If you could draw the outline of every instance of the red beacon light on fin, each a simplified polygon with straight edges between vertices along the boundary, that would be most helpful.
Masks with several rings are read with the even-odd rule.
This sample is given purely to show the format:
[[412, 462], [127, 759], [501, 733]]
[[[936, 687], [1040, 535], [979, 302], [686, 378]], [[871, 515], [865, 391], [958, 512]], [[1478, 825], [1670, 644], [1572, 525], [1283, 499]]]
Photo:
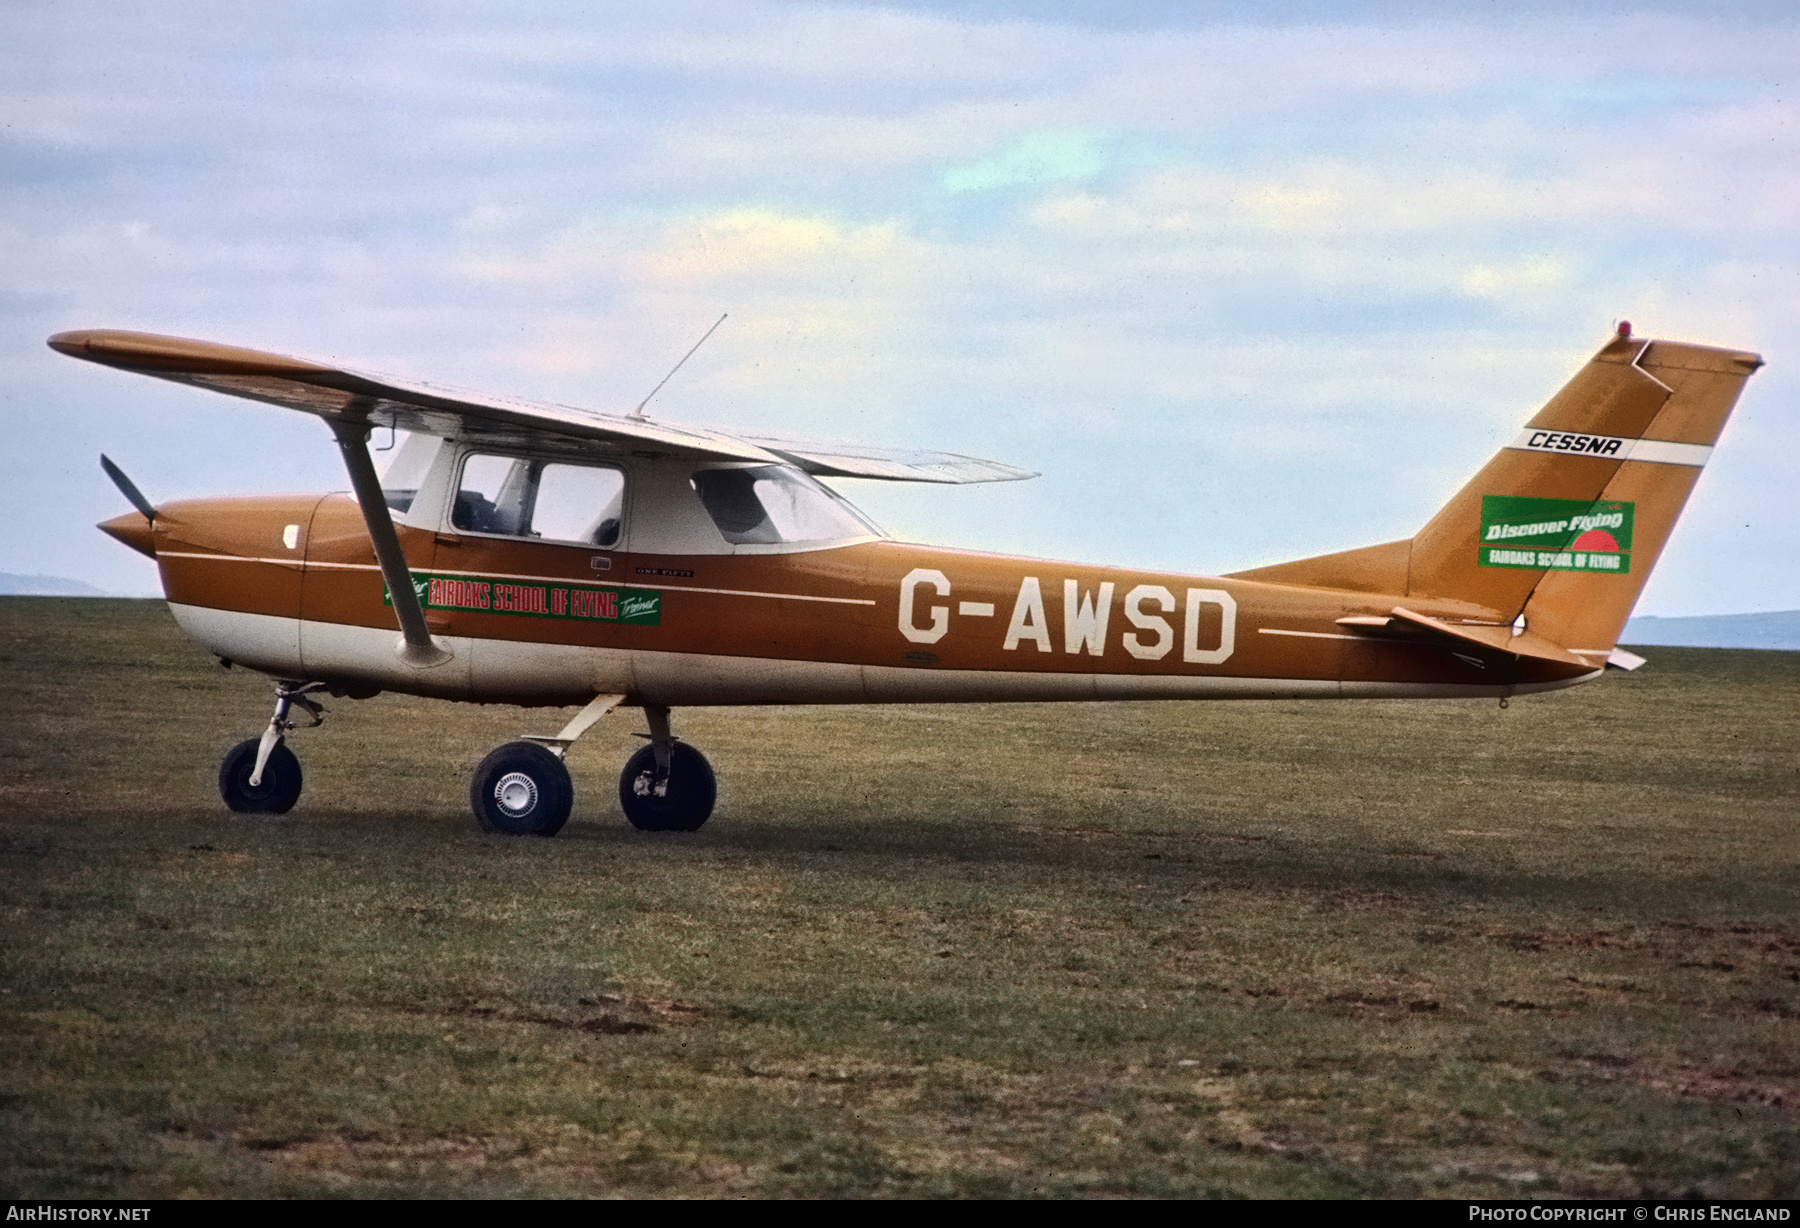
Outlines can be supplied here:
[[1617, 336], [1622, 339], [1629, 339], [1631, 335], [1631, 323], [1627, 320], [1623, 320], [1618, 323], [1617, 330]]

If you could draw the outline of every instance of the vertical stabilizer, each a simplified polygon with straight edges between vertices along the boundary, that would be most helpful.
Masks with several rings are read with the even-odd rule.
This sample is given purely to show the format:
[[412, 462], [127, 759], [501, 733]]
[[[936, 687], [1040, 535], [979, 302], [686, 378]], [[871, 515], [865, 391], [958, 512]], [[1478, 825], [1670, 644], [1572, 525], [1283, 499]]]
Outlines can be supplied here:
[[1412, 541], [1408, 568], [1407, 595], [1455, 598], [1477, 604], [1509, 621], [1523, 613], [1533, 635], [1602, 657], [1613, 646], [1747, 379], [1762, 362], [1755, 354], [1669, 342], [1632, 340], [1622, 329]]

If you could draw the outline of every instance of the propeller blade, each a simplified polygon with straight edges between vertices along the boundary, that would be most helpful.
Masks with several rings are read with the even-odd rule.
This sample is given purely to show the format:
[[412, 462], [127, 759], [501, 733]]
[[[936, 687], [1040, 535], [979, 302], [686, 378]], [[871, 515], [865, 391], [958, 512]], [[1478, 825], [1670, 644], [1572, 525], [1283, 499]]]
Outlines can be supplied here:
[[101, 466], [108, 476], [134, 507], [153, 523], [156, 515], [154, 507], [123, 471], [103, 453], [100, 458]]

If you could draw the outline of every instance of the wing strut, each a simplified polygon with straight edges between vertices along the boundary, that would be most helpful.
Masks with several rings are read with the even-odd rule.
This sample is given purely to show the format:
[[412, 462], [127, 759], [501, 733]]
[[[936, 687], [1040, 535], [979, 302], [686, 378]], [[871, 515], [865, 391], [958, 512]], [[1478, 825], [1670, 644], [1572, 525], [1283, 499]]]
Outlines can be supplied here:
[[402, 659], [418, 667], [441, 665], [453, 656], [433, 641], [380, 484], [367, 448], [369, 428], [366, 424], [326, 419], [336, 437], [391, 597], [404, 641], [398, 652]]

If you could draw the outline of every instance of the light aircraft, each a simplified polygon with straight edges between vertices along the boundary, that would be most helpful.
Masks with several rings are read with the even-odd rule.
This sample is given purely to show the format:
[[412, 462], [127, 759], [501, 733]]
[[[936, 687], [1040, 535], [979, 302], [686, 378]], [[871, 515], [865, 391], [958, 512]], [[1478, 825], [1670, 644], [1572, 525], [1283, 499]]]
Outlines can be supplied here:
[[[1642, 663], [1614, 644], [1758, 356], [1739, 351], [1633, 337], [1627, 323], [1414, 538], [1215, 577], [1192, 577], [926, 547], [890, 539], [817, 477], [960, 483], [1035, 477], [1002, 464], [942, 453], [821, 445], [739, 435], [652, 419], [476, 396], [224, 345], [117, 330], [61, 332], [48, 345], [73, 357], [315, 414], [334, 432], [353, 492], [151, 502], [105, 457], [102, 463], [136, 509], [99, 527], [157, 561], [169, 605], [181, 627], [220, 659], [273, 677], [277, 702], [267, 729], [225, 755], [219, 788], [232, 811], [285, 813], [301, 794], [301, 769], [286, 741], [297, 708], [318, 724], [320, 692], [363, 699], [383, 689], [450, 700], [583, 708], [558, 732], [501, 745], [474, 770], [471, 805], [486, 830], [550, 836], [566, 822], [574, 795], [563, 752], [612, 707], [641, 707], [650, 731], [618, 781], [622, 810], [639, 829], [696, 830], [712, 813], [717, 785], [705, 757], [671, 733], [670, 710], [681, 705], [1242, 698], [1499, 697], [1558, 689]], [[377, 429], [405, 435], [379, 476], [368, 443]]]

